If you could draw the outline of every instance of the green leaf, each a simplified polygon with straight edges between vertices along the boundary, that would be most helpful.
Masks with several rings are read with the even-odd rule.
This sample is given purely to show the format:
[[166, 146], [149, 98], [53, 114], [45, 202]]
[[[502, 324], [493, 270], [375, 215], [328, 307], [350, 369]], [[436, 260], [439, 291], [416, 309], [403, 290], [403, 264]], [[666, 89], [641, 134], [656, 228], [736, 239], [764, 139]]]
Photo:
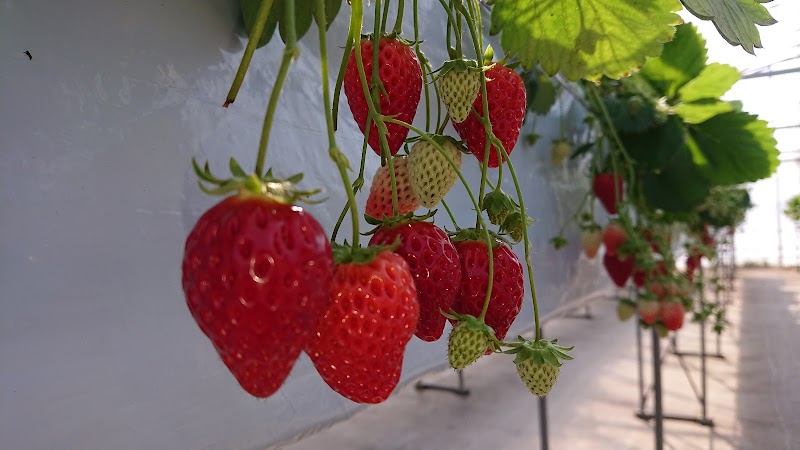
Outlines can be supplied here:
[[608, 94], [603, 97], [603, 102], [607, 109], [616, 129], [621, 132], [640, 132], [648, 129], [654, 126], [659, 118], [654, 104], [642, 97], [637, 95], [632, 95], [622, 96], [615, 94]]
[[604, 74], [611, 78], [626, 76], [645, 63], [647, 57], [657, 57], [661, 52], [662, 44], [672, 39], [674, 28], [682, 19], [674, 12], [680, 9], [679, 0], [542, 0], [538, 1], [494, 0], [491, 15], [490, 34], [495, 35], [502, 32], [500, 42], [507, 53], [513, 52], [527, 70], [539, 63], [548, 75], [553, 75], [560, 71], [566, 78], [573, 81], [581, 78], [598, 79]]
[[623, 144], [633, 159], [639, 164], [652, 169], [667, 167], [675, 154], [685, 147], [685, 128], [677, 117], [671, 116], [666, 122], [644, 132], [636, 133], [621, 133], [620, 137]]
[[528, 110], [538, 115], [543, 115], [547, 114], [555, 103], [556, 99], [556, 90], [550, 78], [542, 72], [536, 71], [536, 91], [534, 96], [528, 100]]
[[[240, 0], [240, 4], [245, 30], [249, 36], [256, 19], [258, 10], [262, 0]], [[270, 41], [278, 22], [278, 16], [274, 14], [280, 2], [279, 0], [274, 0], [272, 7], [263, 31], [258, 43], [257, 48], [263, 47]]]
[[697, 77], [687, 83], [678, 90], [678, 96], [682, 102], [692, 102], [703, 99], [717, 99], [723, 96], [741, 77], [740, 72], [734, 67], [728, 65], [716, 63], [713, 63], [706, 66]]
[[643, 178], [643, 190], [649, 204], [653, 207], [672, 213], [690, 212], [700, 204], [708, 195], [710, 188], [710, 184], [693, 162], [691, 153], [684, 147], [679, 151], [675, 152], [671, 158], [666, 162], [660, 170], [646, 173]]
[[741, 45], [743, 49], [749, 53], [754, 54], [754, 48], [762, 48], [759, 31], [755, 25], [768, 26], [777, 22], [762, 4], [772, 0], [681, 0], [685, 7], [694, 15], [703, 20], [711, 20], [721, 35], [732, 45]]
[[[295, 27], [296, 39], [300, 40], [308, 31], [312, 22], [314, 5], [315, 3], [310, 0], [303, 1], [295, 1]], [[279, 10], [280, 21], [278, 27], [280, 36], [284, 43], [287, 41], [287, 35], [286, 22], [284, 18], [283, 6], [284, 2], [280, 0], [273, 0], [276, 2], [272, 10]]]
[[704, 122], [709, 119], [720, 114], [733, 111], [734, 107], [731, 103], [712, 99], [707, 99], [691, 103], [682, 103], [675, 106], [674, 110], [687, 124], [698, 124]]
[[662, 96], [673, 98], [681, 87], [699, 75], [705, 66], [707, 58], [706, 53], [705, 40], [701, 37], [694, 26], [688, 24], [684, 24], [677, 27], [675, 37], [672, 41], [666, 44], [660, 57], [650, 60], [645, 64], [640, 72], [658, 92]]
[[740, 184], [766, 178], [773, 174], [778, 164], [778, 152], [772, 130], [768, 127], [766, 122], [753, 115], [741, 112], [730, 112], [718, 115], [702, 123], [689, 127], [691, 139], [689, 146], [692, 151], [694, 160], [710, 181], [718, 185]]

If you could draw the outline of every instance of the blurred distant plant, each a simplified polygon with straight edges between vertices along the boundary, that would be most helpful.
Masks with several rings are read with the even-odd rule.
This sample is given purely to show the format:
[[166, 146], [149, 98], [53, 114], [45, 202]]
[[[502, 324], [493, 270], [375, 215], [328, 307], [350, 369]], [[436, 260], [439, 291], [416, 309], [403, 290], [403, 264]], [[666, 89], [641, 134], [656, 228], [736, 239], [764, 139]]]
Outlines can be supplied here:
[[800, 193], [791, 198], [787, 203], [787, 207], [784, 213], [793, 221], [800, 226]]
[[734, 186], [716, 186], [711, 188], [710, 192], [698, 210], [702, 223], [707, 223], [717, 228], [721, 228], [726, 227], [735, 228], [743, 222], [745, 218], [747, 210], [753, 206], [750, 200], [749, 192], [745, 189]]

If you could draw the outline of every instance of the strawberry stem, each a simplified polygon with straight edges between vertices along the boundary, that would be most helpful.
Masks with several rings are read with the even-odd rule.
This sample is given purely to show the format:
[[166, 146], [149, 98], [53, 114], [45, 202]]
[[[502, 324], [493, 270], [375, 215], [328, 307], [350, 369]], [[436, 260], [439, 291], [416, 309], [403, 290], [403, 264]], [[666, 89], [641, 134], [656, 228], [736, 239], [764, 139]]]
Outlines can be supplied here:
[[328, 134], [330, 156], [336, 165], [340, 173], [348, 199], [348, 204], [350, 208], [352, 220], [352, 245], [357, 248], [359, 243], [359, 222], [358, 211], [356, 206], [355, 197], [347, 172], [349, 166], [349, 162], [346, 157], [339, 149], [336, 143], [334, 132], [334, 128], [330, 98], [328, 74], [328, 65], [325, 22], [325, 0], [316, 0], [315, 18], [318, 25], [319, 35], [321, 72], [323, 96], [323, 108], [325, 115]]
[[395, 24], [393, 28], [392, 34], [396, 35], [400, 35], [402, 31], [402, 25], [404, 10], [404, 0], [399, 0], [398, 4], [397, 13]]
[[234, 102], [243, 82], [245, 75], [262, 34], [274, 0], [262, 0], [257, 13], [256, 20], [251, 29], [247, 45], [231, 87], [228, 93], [223, 107], [227, 107]]
[[256, 163], [255, 172], [260, 178], [263, 174], [263, 169], [266, 156], [269, 139], [274, 116], [280, 94], [292, 61], [299, 56], [300, 51], [296, 44], [295, 17], [295, 4], [294, 0], [285, 0], [284, 7], [287, 34], [286, 39], [286, 44], [277, 77], [271, 93], [263, 126]]

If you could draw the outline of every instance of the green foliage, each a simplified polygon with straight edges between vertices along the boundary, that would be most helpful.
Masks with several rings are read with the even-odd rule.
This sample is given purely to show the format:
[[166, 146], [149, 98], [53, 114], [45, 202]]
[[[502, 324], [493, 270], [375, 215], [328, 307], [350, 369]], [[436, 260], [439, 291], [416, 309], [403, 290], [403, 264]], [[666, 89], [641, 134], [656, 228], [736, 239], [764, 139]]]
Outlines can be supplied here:
[[718, 185], [731, 185], [754, 181], [771, 176], [779, 164], [776, 142], [772, 135], [773, 131], [764, 120], [759, 120], [756, 116], [741, 112], [729, 112], [714, 117], [702, 123], [689, 126], [689, 132], [694, 144], [690, 144], [695, 163], [712, 183]]
[[754, 55], [754, 48], [762, 48], [759, 31], [755, 25], [767, 26], [777, 22], [762, 4], [772, 0], [681, 0], [685, 7], [698, 18], [712, 21], [721, 35], [732, 45], [740, 45], [746, 51]]
[[791, 220], [795, 222], [800, 226], [800, 193], [791, 198], [787, 203], [787, 207], [784, 212]]
[[702, 204], [698, 209], [699, 217], [701, 223], [706, 223], [716, 228], [730, 227], [735, 228], [744, 221], [747, 210], [753, 206], [750, 200], [749, 192], [746, 189], [734, 186], [715, 186], [711, 191]]
[[680, 18], [675, 12], [681, 8], [678, 0], [621, 1], [617, 0], [571, 0], [549, 1], [493, 0], [492, 5], [490, 35], [501, 34], [501, 44], [506, 52], [513, 52], [528, 70], [538, 63], [548, 75], [553, 75], [560, 71], [568, 80], [587, 79], [598, 79], [605, 75], [611, 78], [626, 76], [644, 64], [647, 57], [657, 57], [661, 52], [663, 43], [671, 40], [675, 32], [674, 26], [680, 23]]
[[[286, 26], [285, 28], [283, 1], [279, 0], [274, 0], [264, 30], [257, 46], [259, 48], [269, 43], [277, 27], [282, 40], [286, 42]], [[298, 40], [304, 36], [310, 28], [316, 7], [316, 2], [308, 1], [297, 1], [295, 5], [295, 32]], [[245, 29], [249, 35], [256, 18], [257, 12], [263, 0], [239, 0]], [[341, 8], [342, 0], [325, 0], [326, 28], [332, 23]]]

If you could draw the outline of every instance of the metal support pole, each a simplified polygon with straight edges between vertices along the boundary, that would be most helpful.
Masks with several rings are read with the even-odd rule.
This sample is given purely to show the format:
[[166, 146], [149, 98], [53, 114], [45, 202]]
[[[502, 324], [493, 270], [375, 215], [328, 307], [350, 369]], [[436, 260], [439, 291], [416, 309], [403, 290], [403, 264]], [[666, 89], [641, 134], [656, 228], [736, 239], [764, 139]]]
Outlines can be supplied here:
[[661, 370], [661, 361], [660, 338], [654, 326], [651, 331], [653, 359], [654, 400], [654, 404], [655, 438], [655, 450], [664, 450], [663, 427], [663, 416], [662, 393]]
[[457, 370], [458, 380], [458, 387], [445, 386], [433, 384], [428, 384], [421, 381], [417, 382], [415, 386], [416, 390], [436, 390], [440, 391], [449, 392], [461, 396], [468, 396], [470, 393], [469, 389], [466, 389], [464, 379], [463, 370]]
[[[706, 322], [705, 315], [704, 314], [703, 318], [700, 322], [700, 353], [701, 375], [701, 394], [702, 416], [702, 420], [707, 420], [707, 382], [706, 359], [705, 334]], [[700, 289], [700, 305], [701, 311], [705, 311], [705, 294], [704, 289]], [[704, 281], [704, 276], [702, 263], [699, 268], [700, 279]]]
[[541, 450], [549, 450], [548, 426], [547, 415], [547, 410], [546, 397], [539, 397], [538, 401], [539, 403], [540, 432], [540, 446]]
[[[539, 403], [540, 435], [540, 446], [541, 450], [549, 450], [549, 437], [547, 415], [547, 408], [546, 397], [539, 397], [538, 401]], [[543, 340], [544, 336], [543, 328], [540, 324], [539, 331], [539, 335]]]

